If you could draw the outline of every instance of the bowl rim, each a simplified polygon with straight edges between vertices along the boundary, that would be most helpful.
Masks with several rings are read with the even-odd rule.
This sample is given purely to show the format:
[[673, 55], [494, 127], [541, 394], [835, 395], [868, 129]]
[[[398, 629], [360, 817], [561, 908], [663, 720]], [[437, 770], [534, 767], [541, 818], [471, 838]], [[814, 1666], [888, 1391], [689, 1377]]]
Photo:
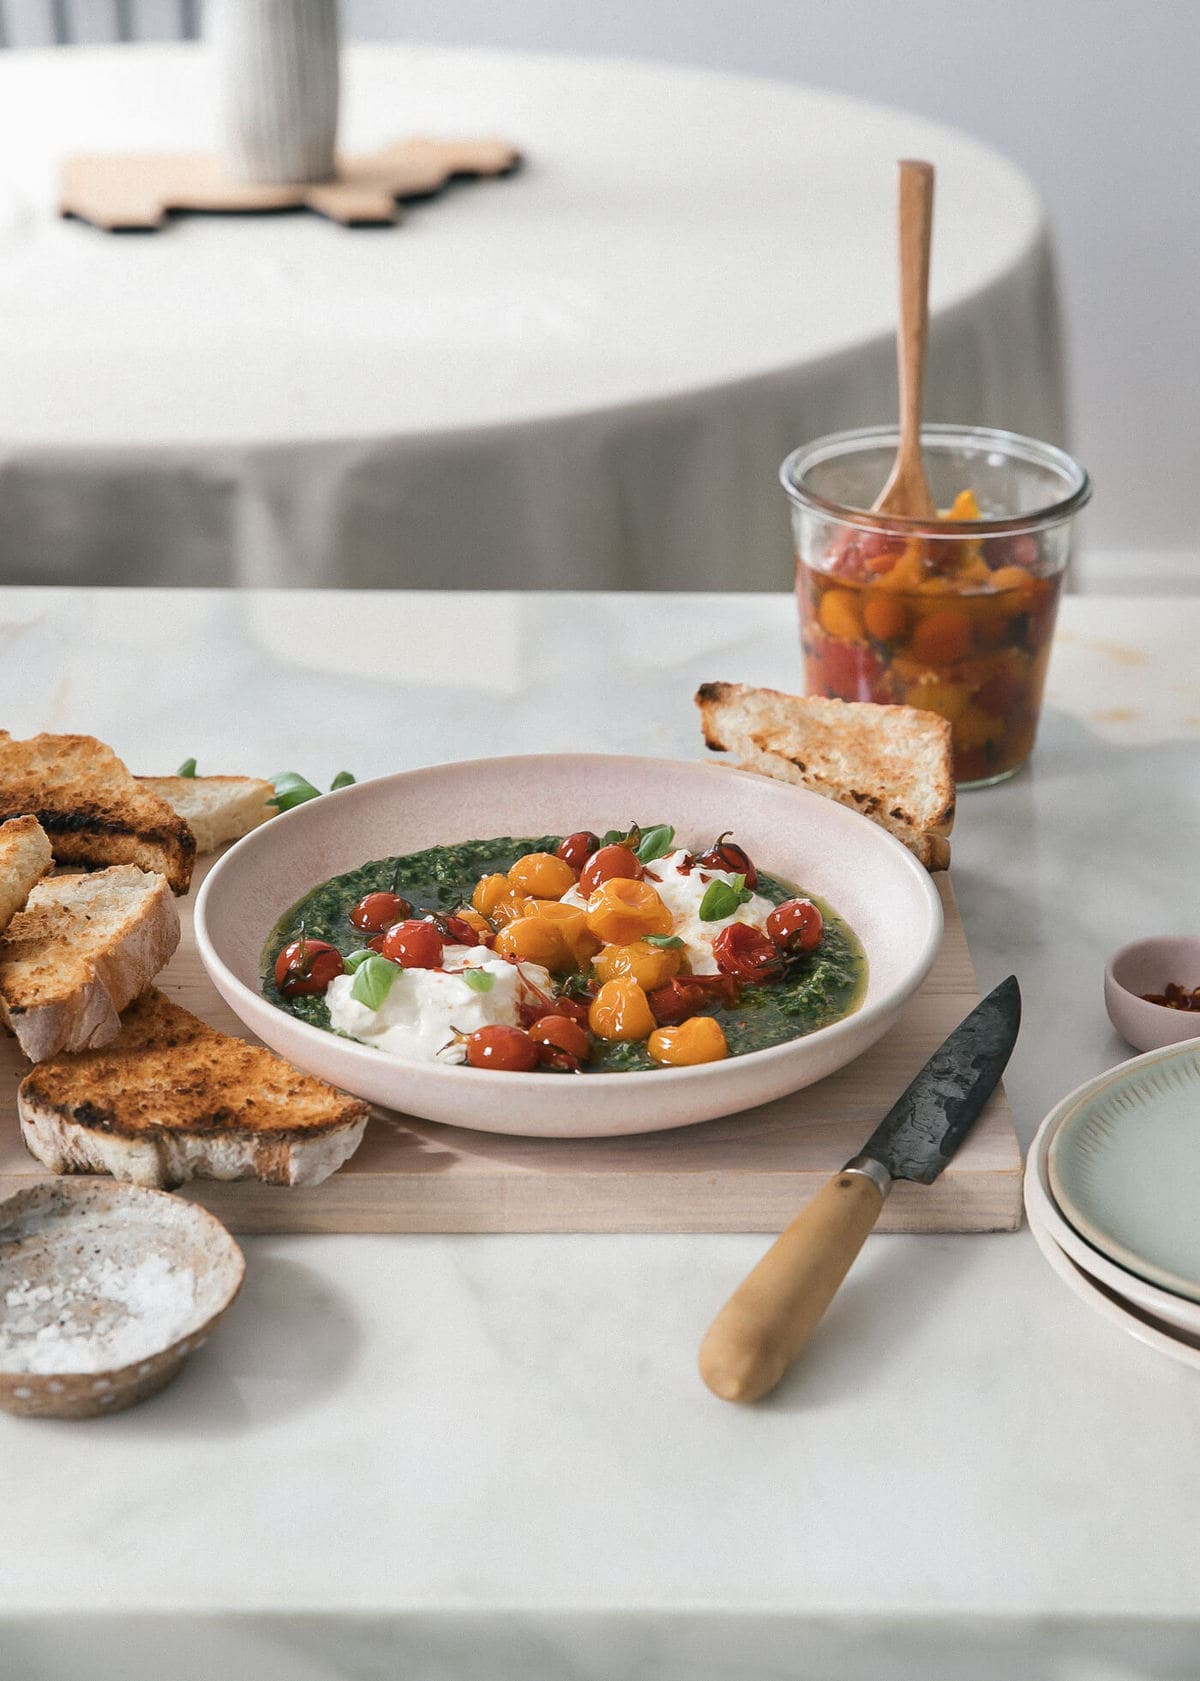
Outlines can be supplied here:
[[[309, 820], [308, 808], [331, 798], [353, 802], [362, 792], [388, 782], [406, 782], [452, 770], [464, 772], [506, 764], [549, 767], [565, 759], [600, 766], [685, 769], [764, 782], [758, 774], [686, 760], [665, 760], [642, 755], [545, 753], [446, 761], [371, 778], [305, 803], [253, 829], [218, 859], [199, 888], [194, 909], [194, 933], [201, 959], [209, 974], [219, 971], [229, 992], [252, 1008], [274, 1009], [302, 1034], [300, 1042], [327, 1047], [331, 1034], [273, 1006], [261, 991], [248, 988], [221, 958], [208, 931], [209, 904], [236, 862], [280, 834], [279, 825]], [[819, 800], [855, 823], [865, 823], [917, 885], [930, 913], [928, 929], [908, 981], [816, 1032], [715, 1062], [691, 1066], [622, 1071], [613, 1092], [638, 1090], [652, 1080], [658, 1090], [667, 1078], [678, 1088], [705, 1081], [717, 1070], [750, 1064], [760, 1068], [794, 1055], [797, 1046], [819, 1040], [828, 1046], [895, 1010], [923, 984], [939, 950], [944, 930], [944, 915], [939, 895], [927, 870], [899, 840], [860, 813], [804, 788], [772, 783], [805, 800]], [[434, 1062], [411, 1062], [348, 1038], [338, 1038], [338, 1046], [357, 1066], [378, 1068], [380, 1056], [398, 1070], [415, 1068], [441, 1082], [451, 1081], [464, 1091], [464, 1077], [478, 1088], [500, 1079], [511, 1092], [515, 1081], [545, 1083], [544, 1072], [517, 1073]], [[610, 1075], [594, 1073], [590, 1080], [610, 1082]]]
[[1057, 470], [1070, 488], [1054, 502], [1022, 514], [968, 521], [881, 514], [840, 504], [799, 483], [799, 469], [860, 446], [896, 447], [899, 439], [899, 425], [890, 423], [849, 429], [825, 435], [792, 449], [778, 468], [780, 484], [794, 506], [815, 511], [842, 524], [872, 531], [918, 532], [947, 540], [1023, 534], [1071, 520], [1090, 500], [1093, 485], [1086, 469], [1062, 448], [1003, 428], [927, 422], [921, 426], [921, 441], [935, 450], [939, 443], [972, 441]]

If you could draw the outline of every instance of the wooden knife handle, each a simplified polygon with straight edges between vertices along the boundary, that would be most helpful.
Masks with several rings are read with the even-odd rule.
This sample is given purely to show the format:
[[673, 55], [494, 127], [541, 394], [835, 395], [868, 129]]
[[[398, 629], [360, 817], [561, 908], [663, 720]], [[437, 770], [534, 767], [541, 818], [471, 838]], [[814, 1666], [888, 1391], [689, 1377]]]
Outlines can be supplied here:
[[752, 1402], [773, 1389], [822, 1316], [878, 1218], [885, 1197], [876, 1182], [862, 1172], [844, 1170], [832, 1178], [789, 1225], [717, 1315], [700, 1346], [699, 1365], [702, 1378], [714, 1395], [729, 1401]]

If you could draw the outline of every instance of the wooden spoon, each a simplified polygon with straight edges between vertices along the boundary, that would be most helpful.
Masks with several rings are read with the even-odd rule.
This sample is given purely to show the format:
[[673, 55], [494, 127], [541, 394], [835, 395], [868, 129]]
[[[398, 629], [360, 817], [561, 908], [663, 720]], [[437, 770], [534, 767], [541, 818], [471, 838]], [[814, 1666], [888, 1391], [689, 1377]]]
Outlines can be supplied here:
[[923, 377], [928, 324], [928, 290], [933, 204], [934, 170], [929, 162], [904, 160], [899, 163], [899, 224], [900, 314], [897, 339], [900, 409], [900, 439], [893, 471], [872, 510], [877, 513], [920, 519], [935, 519], [937, 511], [923, 467], [920, 440]]

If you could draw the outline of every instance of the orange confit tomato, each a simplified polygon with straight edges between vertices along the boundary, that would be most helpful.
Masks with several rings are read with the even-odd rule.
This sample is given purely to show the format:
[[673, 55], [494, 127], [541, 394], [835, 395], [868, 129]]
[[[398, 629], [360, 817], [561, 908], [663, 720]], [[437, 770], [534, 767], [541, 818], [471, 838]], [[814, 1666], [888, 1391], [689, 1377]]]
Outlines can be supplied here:
[[540, 899], [557, 900], [576, 884], [577, 873], [568, 862], [550, 853], [531, 853], [517, 860], [508, 872], [508, 881], [519, 894]]
[[555, 928], [563, 941], [570, 959], [566, 968], [583, 968], [600, 948], [602, 941], [588, 929], [584, 910], [580, 907], [551, 900], [530, 899], [526, 904], [523, 918], [541, 921]]
[[726, 1039], [720, 1024], [710, 1016], [701, 1015], [691, 1017], [676, 1026], [657, 1027], [648, 1037], [647, 1052], [655, 1062], [669, 1066], [688, 1066], [725, 1059], [729, 1054]]
[[524, 914], [527, 896], [515, 889], [505, 874], [490, 874], [481, 878], [474, 890], [471, 903], [474, 910], [494, 924], [502, 925]]
[[587, 903], [586, 920], [589, 930], [607, 944], [625, 944], [637, 941], [648, 935], [670, 935], [673, 928], [672, 914], [657, 892], [647, 881], [614, 878], [606, 881], [591, 894]]
[[626, 976], [632, 978], [648, 993], [664, 984], [678, 974], [682, 963], [682, 950], [659, 947], [642, 940], [625, 944], [611, 944], [603, 947], [595, 958], [593, 964], [596, 975], [604, 982]]
[[612, 1041], [633, 1041], [646, 1039], [655, 1029], [655, 1020], [643, 988], [628, 976], [606, 982], [601, 986], [589, 1008], [588, 1017], [590, 1029], [600, 1038]]
[[496, 935], [494, 948], [497, 955], [517, 961], [535, 963], [553, 972], [565, 972], [575, 967], [575, 963], [559, 929], [544, 918], [521, 916], [507, 923]]
[[587, 861], [580, 875], [579, 886], [583, 895], [590, 896], [605, 882], [612, 879], [641, 880], [644, 872], [641, 862], [629, 847], [618, 844], [611, 844], [599, 848]]

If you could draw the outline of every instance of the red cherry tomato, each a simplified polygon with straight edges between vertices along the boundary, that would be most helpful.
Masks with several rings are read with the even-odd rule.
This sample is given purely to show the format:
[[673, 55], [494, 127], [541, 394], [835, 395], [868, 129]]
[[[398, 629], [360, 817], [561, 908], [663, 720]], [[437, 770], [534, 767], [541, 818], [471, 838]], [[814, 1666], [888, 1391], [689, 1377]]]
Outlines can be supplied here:
[[713, 955], [721, 971], [741, 981], [761, 984], [778, 978], [782, 970], [780, 954], [772, 941], [759, 931], [745, 924], [735, 923], [721, 930], [712, 943]]
[[737, 1000], [738, 988], [736, 980], [727, 973], [709, 976], [680, 975], [648, 994], [648, 1002], [656, 1021], [661, 1025], [676, 1025], [703, 1009], [706, 1004], [733, 1003]]
[[758, 873], [747, 853], [739, 846], [729, 841], [727, 837], [731, 831], [725, 831], [710, 849], [699, 856], [697, 862], [701, 866], [728, 872], [744, 874], [746, 887], [752, 889], [757, 885]]
[[466, 1037], [467, 1062], [471, 1066], [506, 1071], [530, 1072], [537, 1068], [539, 1061], [539, 1048], [528, 1032], [516, 1027], [503, 1025], [490, 1025], [477, 1029]]
[[554, 1014], [541, 1017], [530, 1029], [530, 1035], [539, 1046], [564, 1053], [580, 1062], [586, 1060], [590, 1051], [590, 1041], [584, 1028], [575, 1020], [563, 1014]]
[[274, 973], [277, 987], [284, 996], [291, 997], [324, 993], [332, 979], [345, 971], [341, 953], [327, 942], [303, 937], [284, 946], [277, 958]]
[[806, 899], [794, 898], [776, 907], [769, 915], [766, 922], [766, 932], [780, 950], [790, 953], [811, 951], [820, 943], [823, 936], [823, 918], [818, 908]]
[[356, 903], [349, 912], [349, 920], [354, 927], [364, 932], [379, 933], [411, 915], [412, 906], [397, 894], [389, 891], [378, 891], [367, 894]]
[[566, 837], [561, 841], [556, 849], [556, 856], [565, 862], [577, 872], [581, 872], [591, 855], [601, 847], [600, 837], [589, 831], [577, 831]]
[[432, 923], [416, 920], [407, 920], [394, 925], [384, 936], [381, 949], [384, 956], [406, 968], [438, 968], [442, 965], [444, 941]]
[[433, 924], [446, 942], [472, 947], [488, 943], [478, 930], [463, 918], [455, 915], [438, 916]]
[[612, 879], [641, 880], [644, 872], [642, 865], [631, 849], [619, 844], [611, 844], [600, 848], [591, 855], [582, 871], [579, 884], [581, 892], [589, 897], [605, 882]]

